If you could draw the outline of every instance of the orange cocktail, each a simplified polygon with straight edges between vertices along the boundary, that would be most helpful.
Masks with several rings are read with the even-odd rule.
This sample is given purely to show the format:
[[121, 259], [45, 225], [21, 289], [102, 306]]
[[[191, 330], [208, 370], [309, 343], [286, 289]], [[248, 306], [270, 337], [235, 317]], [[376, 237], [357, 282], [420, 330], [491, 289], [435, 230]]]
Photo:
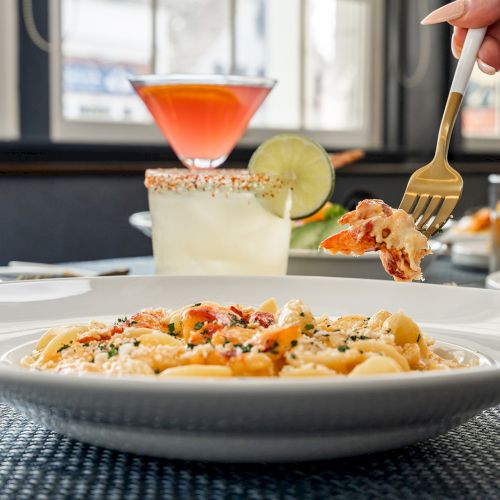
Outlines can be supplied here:
[[250, 120], [271, 90], [275, 82], [265, 78], [253, 78], [234, 76], [215, 76], [177, 75], [139, 77], [132, 80], [133, 86], [148, 108], [160, 129], [167, 139], [181, 161], [187, 166], [193, 168], [213, 168], [223, 163], [245, 130]]

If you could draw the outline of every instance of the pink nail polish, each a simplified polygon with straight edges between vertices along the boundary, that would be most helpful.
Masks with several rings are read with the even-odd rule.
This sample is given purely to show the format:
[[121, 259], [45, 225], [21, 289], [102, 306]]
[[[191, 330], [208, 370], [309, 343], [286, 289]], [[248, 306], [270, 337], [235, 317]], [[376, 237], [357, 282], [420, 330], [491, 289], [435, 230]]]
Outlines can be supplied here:
[[480, 70], [484, 73], [488, 75], [495, 75], [497, 71], [495, 68], [483, 62], [482, 60], [478, 59], [477, 64]]
[[465, 0], [456, 0], [452, 2], [441, 7], [437, 9], [432, 12], [421, 21], [421, 25], [427, 25], [439, 23], [453, 20], [458, 18], [462, 16], [465, 12]]

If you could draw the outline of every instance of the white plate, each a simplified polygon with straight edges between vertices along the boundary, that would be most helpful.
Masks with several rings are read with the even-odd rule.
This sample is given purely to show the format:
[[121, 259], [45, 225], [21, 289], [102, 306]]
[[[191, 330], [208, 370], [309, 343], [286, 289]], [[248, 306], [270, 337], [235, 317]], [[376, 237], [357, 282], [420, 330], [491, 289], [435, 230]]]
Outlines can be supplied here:
[[[323, 251], [295, 249], [290, 249], [287, 274], [291, 275], [314, 276], [325, 276], [359, 278], [392, 280], [392, 277], [387, 274], [381, 263], [377, 252], [370, 252], [360, 256], [347, 256], [339, 254], [333, 255]], [[146, 211], [133, 214], [129, 219], [130, 224], [147, 236], [151, 238], [151, 220], [150, 213]], [[424, 275], [427, 269], [437, 256], [446, 254], [447, 245], [436, 240], [430, 242], [433, 253], [422, 260], [422, 268]]]
[[496, 271], [496, 272], [489, 274], [486, 279], [486, 286], [491, 289], [498, 290], [500, 290], [500, 271]]
[[487, 270], [489, 266], [490, 246], [490, 240], [474, 240], [472, 241], [463, 241], [452, 246], [451, 253], [451, 259], [453, 264], [462, 266], [471, 267], [479, 269]]
[[[381, 281], [302, 277], [124, 277], [120, 278], [77, 278], [0, 284], [0, 389], [4, 399], [32, 419], [53, 430], [90, 443], [131, 452], [171, 458], [252, 462], [320, 459], [361, 454], [403, 446], [441, 433], [463, 422], [481, 410], [500, 403], [500, 294], [494, 291], [420, 284], [402, 284]], [[181, 379], [165, 381], [136, 378], [115, 378], [92, 375], [76, 376], [29, 371], [18, 366], [19, 359], [31, 349], [42, 331], [52, 325], [85, 321], [91, 318], [109, 319], [129, 314], [143, 307], [164, 305], [174, 307], [207, 299], [228, 303], [258, 304], [271, 294], [281, 303], [292, 298], [301, 298], [311, 305], [315, 314], [327, 313], [333, 316], [350, 313], [371, 314], [379, 309], [404, 310], [421, 324], [426, 332], [439, 340], [440, 347], [481, 363], [477, 368], [353, 379], [310, 378], [298, 380], [260, 379]]]

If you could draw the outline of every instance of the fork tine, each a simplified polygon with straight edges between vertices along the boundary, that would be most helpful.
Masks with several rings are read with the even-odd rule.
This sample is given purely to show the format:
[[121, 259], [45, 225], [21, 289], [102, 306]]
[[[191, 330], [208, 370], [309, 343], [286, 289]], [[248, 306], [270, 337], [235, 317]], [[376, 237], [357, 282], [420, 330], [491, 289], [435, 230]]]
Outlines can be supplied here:
[[412, 193], [405, 192], [402, 200], [400, 204], [399, 208], [407, 212], [407, 213], [411, 213], [411, 210], [418, 199], [418, 197], [416, 194]]
[[420, 216], [424, 211], [428, 204], [431, 197], [427, 194], [421, 194], [420, 198], [412, 213], [411, 213], [416, 223]]
[[443, 226], [450, 216], [453, 210], [458, 202], [459, 198], [458, 196], [446, 196], [441, 206], [439, 211], [436, 216], [429, 224], [424, 231], [425, 236], [430, 237], [438, 230]]
[[437, 195], [432, 197], [423, 215], [419, 221], [417, 227], [420, 231], [424, 227], [429, 220], [438, 210], [441, 204], [444, 200], [441, 196], [437, 196]]

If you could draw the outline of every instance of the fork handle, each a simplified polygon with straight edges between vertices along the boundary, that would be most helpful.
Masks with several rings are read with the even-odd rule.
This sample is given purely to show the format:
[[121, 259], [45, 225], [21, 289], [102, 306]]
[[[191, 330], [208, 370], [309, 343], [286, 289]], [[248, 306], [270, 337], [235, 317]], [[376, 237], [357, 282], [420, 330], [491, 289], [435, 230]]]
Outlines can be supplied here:
[[436, 147], [435, 159], [440, 161], [433, 162], [431, 168], [434, 172], [433, 176], [437, 176], [437, 172], [446, 169], [446, 162], [449, 146], [454, 125], [456, 119], [476, 60], [479, 49], [484, 38], [485, 34], [487, 28], [468, 29], [462, 53], [459, 59], [443, 115], [438, 135], [438, 139]]
[[466, 36], [462, 52], [459, 59], [451, 86], [450, 92], [456, 92], [464, 95], [477, 57], [477, 55], [485, 35], [487, 28], [483, 27], [481, 28], [469, 29]]

